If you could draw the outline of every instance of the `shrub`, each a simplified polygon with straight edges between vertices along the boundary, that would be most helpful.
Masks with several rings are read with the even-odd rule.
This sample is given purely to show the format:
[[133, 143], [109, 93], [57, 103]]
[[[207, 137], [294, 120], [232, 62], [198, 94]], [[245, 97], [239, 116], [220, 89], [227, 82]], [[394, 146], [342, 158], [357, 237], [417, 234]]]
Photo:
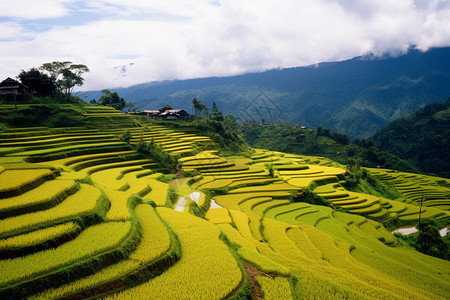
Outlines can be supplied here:
[[320, 196], [308, 189], [305, 189], [300, 195], [294, 198], [294, 202], [305, 202], [311, 204], [326, 206], [330, 206], [331, 202]]
[[131, 134], [127, 129], [123, 134], [119, 136], [119, 139], [127, 143], [129, 143], [131, 138], [132, 138], [132, 135]]
[[171, 155], [167, 152], [159, 145], [155, 143], [153, 139], [148, 143], [146, 143], [142, 140], [137, 143], [135, 147], [138, 152], [150, 158], [164, 168], [175, 169], [178, 164], [178, 156]]
[[425, 254], [444, 259], [449, 259], [448, 249], [448, 244], [444, 242], [440, 235], [438, 230], [431, 221], [426, 223], [422, 223], [419, 227], [419, 232], [416, 241], [417, 245], [416, 246], [419, 251]]

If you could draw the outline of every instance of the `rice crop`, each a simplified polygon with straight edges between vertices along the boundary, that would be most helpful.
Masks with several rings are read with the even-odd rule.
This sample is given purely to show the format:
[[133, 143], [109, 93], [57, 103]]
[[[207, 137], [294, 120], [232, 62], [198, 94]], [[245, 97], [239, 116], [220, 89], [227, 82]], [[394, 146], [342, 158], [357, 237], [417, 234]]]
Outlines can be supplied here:
[[[43, 156], [56, 153], [59, 152], [63, 152], [73, 150], [78, 150], [80, 147], [80, 145], [70, 145], [68, 146], [56, 147], [37, 150], [33, 150], [25, 151], [14, 153], [14, 156]], [[124, 144], [121, 142], [104, 142], [100, 143], [92, 143], [83, 145], [84, 148], [94, 148], [111, 147], [118, 146], [122, 147]]]
[[118, 245], [125, 237], [129, 233], [131, 226], [131, 222], [110, 222], [92, 226], [86, 229], [75, 239], [62, 245], [57, 248], [39, 252], [28, 256], [4, 260], [0, 260], [0, 267], [2, 270], [0, 277], [0, 287], [5, 287], [11, 284], [25, 280], [29, 280], [35, 277], [43, 275], [48, 272], [51, 272], [63, 267], [90, 257], [94, 255]]
[[215, 224], [226, 223], [231, 223], [231, 218], [227, 209], [223, 208], [218, 208], [216, 209], [212, 209], [208, 210], [205, 216], [205, 220], [206, 219], [210, 222]]
[[146, 180], [149, 184], [152, 190], [146, 195], [145, 195], [144, 199], [150, 199], [154, 201], [158, 206], [164, 206], [166, 202], [167, 197], [167, 193], [169, 185], [166, 183], [157, 180], [153, 178], [146, 179]]
[[266, 273], [272, 273], [284, 275], [288, 275], [290, 272], [290, 270], [284, 266], [272, 260], [266, 256], [259, 253], [259, 252], [247, 247], [242, 247], [238, 249], [238, 253], [241, 258], [257, 266], [262, 271]]
[[264, 299], [270, 300], [273, 299], [291, 299], [292, 297], [291, 289], [290, 284], [288, 279], [283, 277], [272, 277], [274, 278], [263, 276], [256, 276], [255, 278], [261, 287], [264, 294]]
[[229, 193], [232, 194], [243, 193], [247, 193], [258, 192], [262, 190], [266, 192], [273, 192], [284, 191], [294, 193], [299, 189], [295, 187], [286, 183], [274, 183], [272, 184], [261, 187], [262, 186], [254, 186], [238, 188], [230, 191]]
[[46, 182], [34, 189], [18, 196], [7, 198], [0, 201], [0, 217], [6, 217], [25, 213], [54, 206], [63, 200], [67, 196], [74, 193], [79, 189], [79, 185], [72, 180], [52, 180]]
[[216, 225], [222, 232], [222, 233], [226, 235], [229, 241], [241, 248], [245, 248], [257, 252], [257, 250], [252, 239], [244, 238], [242, 234], [235, 228], [233, 227], [228, 223], [220, 223]]
[[[33, 296], [29, 299], [58, 299], [72, 295], [101, 285], [115, 280], [119, 280], [128, 276], [132, 273], [144, 268], [160, 257], [169, 250], [171, 243], [171, 239], [167, 230], [158, 216], [154, 208], [148, 205], [142, 204], [135, 207], [135, 212], [139, 220], [142, 236], [141, 241], [134, 251], [130, 254], [129, 258], [107, 267], [93, 274], [57, 288], [51, 289], [39, 294]], [[138, 271], [144, 273], [146, 271]]]
[[275, 207], [286, 205], [291, 203], [291, 201], [287, 200], [279, 200], [271, 199], [273, 200], [261, 203], [260, 203], [256, 205], [252, 208], [252, 211], [261, 216], [264, 216], [267, 211]]
[[253, 240], [253, 236], [250, 229], [249, 224], [249, 217], [244, 213], [240, 211], [232, 210], [229, 211], [229, 212], [232, 218], [234, 224], [241, 235], [245, 238], [249, 240]]
[[129, 258], [138, 260], [142, 262], [147, 262], [155, 259], [159, 257], [169, 249], [171, 241], [168, 231], [157, 214], [154, 208], [149, 205], [142, 204], [135, 207], [135, 212], [139, 219], [142, 237], [141, 242], [137, 247], [135, 251], [130, 254]]
[[157, 208], [160, 214], [176, 232], [181, 244], [182, 257], [179, 262], [159, 276], [143, 284], [111, 296], [106, 299], [150, 298], [155, 299], [222, 299], [231, 293], [239, 284], [242, 278], [241, 270], [225, 244], [219, 240], [220, 231], [210, 223], [185, 213], [181, 213], [165, 208]]
[[43, 242], [60, 236], [67, 233], [72, 232], [76, 230], [81, 229], [76, 223], [72, 222], [65, 223], [41, 229], [0, 240], [0, 250], [15, 248], [20, 248], [27, 247], [38, 244]]
[[0, 173], [0, 193], [5, 193], [9, 191], [20, 189], [22, 187], [33, 183], [46, 178], [50, 179], [50, 178], [54, 177], [53, 171], [48, 169], [20, 169], [18, 170], [6, 170]]
[[130, 198], [130, 194], [126, 192], [118, 191], [106, 189], [104, 191], [110, 203], [110, 208], [107, 213], [105, 217], [105, 221], [126, 221], [131, 219], [131, 215], [128, 208], [128, 202]]
[[55, 221], [86, 214], [93, 211], [101, 196], [101, 191], [92, 186], [84, 184], [80, 184], [80, 190], [76, 193], [68, 197], [58, 205], [52, 208], [45, 210], [8, 218], [0, 220], [0, 237], [16, 231], [22, 231], [27, 228], [42, 224], [50, 223]]
[[260, 197], [286, 198], [292, 196], [292, 193], [288, 191], [266, 191], [266, 189], [261, 189], [260, 187], [259, 191], [239, 194], [235, 194], [219, 195], [214, 197], [215, 201], [220, 205], [231, 210], [240, 210], [238, 204], [249, 199]]

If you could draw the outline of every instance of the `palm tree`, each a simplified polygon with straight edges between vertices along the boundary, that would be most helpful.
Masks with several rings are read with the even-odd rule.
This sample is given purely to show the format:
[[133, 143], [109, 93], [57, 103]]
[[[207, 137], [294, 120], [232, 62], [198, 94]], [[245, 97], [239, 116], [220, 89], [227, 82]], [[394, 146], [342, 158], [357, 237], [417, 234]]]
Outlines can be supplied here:
[[195, 97], [191, 100], [191, 101], [193, 108], [194, 114], [197, 118], [198, 116], [198, 114], [204, 112], [206, 113], [208, 111], [208, 107], [200, 101]]
[[197, 117], [198, 112], [202, 109], [201, 108], [199, 104], [201, 103], [195, 96], [191, 101], [193, 109], [194, 115]]
[[206, 105], [199, 101], [200, 113], [203, 113], [203, 115], [208, 114], [208, 107]]

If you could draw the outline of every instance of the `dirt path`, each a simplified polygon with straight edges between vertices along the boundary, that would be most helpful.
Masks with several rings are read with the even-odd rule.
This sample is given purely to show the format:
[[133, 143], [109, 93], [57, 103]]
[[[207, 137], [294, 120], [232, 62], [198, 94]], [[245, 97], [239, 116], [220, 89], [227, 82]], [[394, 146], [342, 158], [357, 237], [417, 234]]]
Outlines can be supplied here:
[[251, 288], [252, 298], [255, 299], [264, 299], [263, 293], [260, 287], [255, 278], [257, 276], [263, 276], [264, 274], [255, 266], [249, 263], [245, 262], [244, 261], [244, 266], [249, 276], [249, 279]]

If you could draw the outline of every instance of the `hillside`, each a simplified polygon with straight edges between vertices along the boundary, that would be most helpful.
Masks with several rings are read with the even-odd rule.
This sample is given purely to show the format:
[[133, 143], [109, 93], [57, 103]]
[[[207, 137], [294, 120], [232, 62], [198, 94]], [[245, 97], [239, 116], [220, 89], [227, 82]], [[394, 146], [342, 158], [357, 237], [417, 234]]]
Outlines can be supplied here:
[[261, 148], [295, 154], [308, 155], [323, 156], [347, 166], [352, 160], [358, 160], [361, 166], [374, 168], [382, 166], [382, 167], [409, 172], [416, 172], [419, 170], [407, 162], [389, 153], [376, 148], [371, 141], [362, 139], [356, 139], [353, 143], [348, 139], [347, 135], [340, 133], [333, 133], [328, 129], [320, 127], [316, 130], [298, 126], [299, 125], [275, 124], [263, 124], [256, 122], [249, 122], [240, 125], [240, 129], [245, 140], [250, 146], [257, 148]]
[[[426, 104], [445, 101], [450, 94], [450, 48], [437, 48], [424, 53], [412, 49], [408, 54], [396, 57], [358, 57], [347, 61], [323, 63], [314, 66], [272, 70], [264, 72], [219, 78], [207, 78], [149, 83], [115, 90], [129, 102], [137, 102], [142, 109], [156, 109], [168, 104], [191, 112], [190, 100], [195, 96], [209, 107], [215, 101], [224, 114], [233, 114], [243, 121], [250, 120], [303, 125], [314, 128], [322, 126], [337, 132], [346, 132], [350, 138], [359, 137], [368, 137], [391, 121], [414, 111]], [[91, 92], [88, 100], [99, 96], [99, 92]]]
[[[401, 226], [415, 226], [421, 217], [422, 222], [434, 222], [441, 228], [450, 225], [450, 181], [442, 178], [384, 169], [369, 169], [351, 174], [340, 164], [326, 158], [243, 147], [237, 152], [220, 145], [216, 136], [208, 137], [208, 119], [191, 122], [158, 122], [144, 117], [127, 115], [108, 107], [72, 103], [51, 106], [55, 111], [53, 120], [57, 120], [58, 108], [77, 111], [78, 127], [69, 120], [66, 127], [47, 126], [45, 117], [24, 128], [10, 122], [0, 125], [0, 291], [1, 299], [48, 299], [101, 297], [107, 299], [255, 299], [262, 296], [266, 299], [354, 298], [359, 299], [447, 299], [450, 288], [450, 262], [405, 247], [390, 231]], [[386, 198], [384, 192], [368, 194], [364, 191], [347, 190], [346, 185], [362, 174], [368, 174], [397, 190], [398, 197]], [[43, 104], [22, 104], [15, 108], [10, 105], [0, 105], [0, 118], [11, 121], [6, 116], [35, 112]], [[435, 255], [439, 255], [437, 247], [424, 248], [420, 251]], [[418, 205], [423, 195], [427, 198], [422, 209]]]
[[404, 159], [424, 173], [433, 173], [439, 176], [450, 178], [450, 161], [449, 156], [450, 134], [450, 97], [446, 102], [441, 104], [437, 103], [428, 105], [414, 113], [394, 121], [375, 134], [372, 139], [377, 147]]

